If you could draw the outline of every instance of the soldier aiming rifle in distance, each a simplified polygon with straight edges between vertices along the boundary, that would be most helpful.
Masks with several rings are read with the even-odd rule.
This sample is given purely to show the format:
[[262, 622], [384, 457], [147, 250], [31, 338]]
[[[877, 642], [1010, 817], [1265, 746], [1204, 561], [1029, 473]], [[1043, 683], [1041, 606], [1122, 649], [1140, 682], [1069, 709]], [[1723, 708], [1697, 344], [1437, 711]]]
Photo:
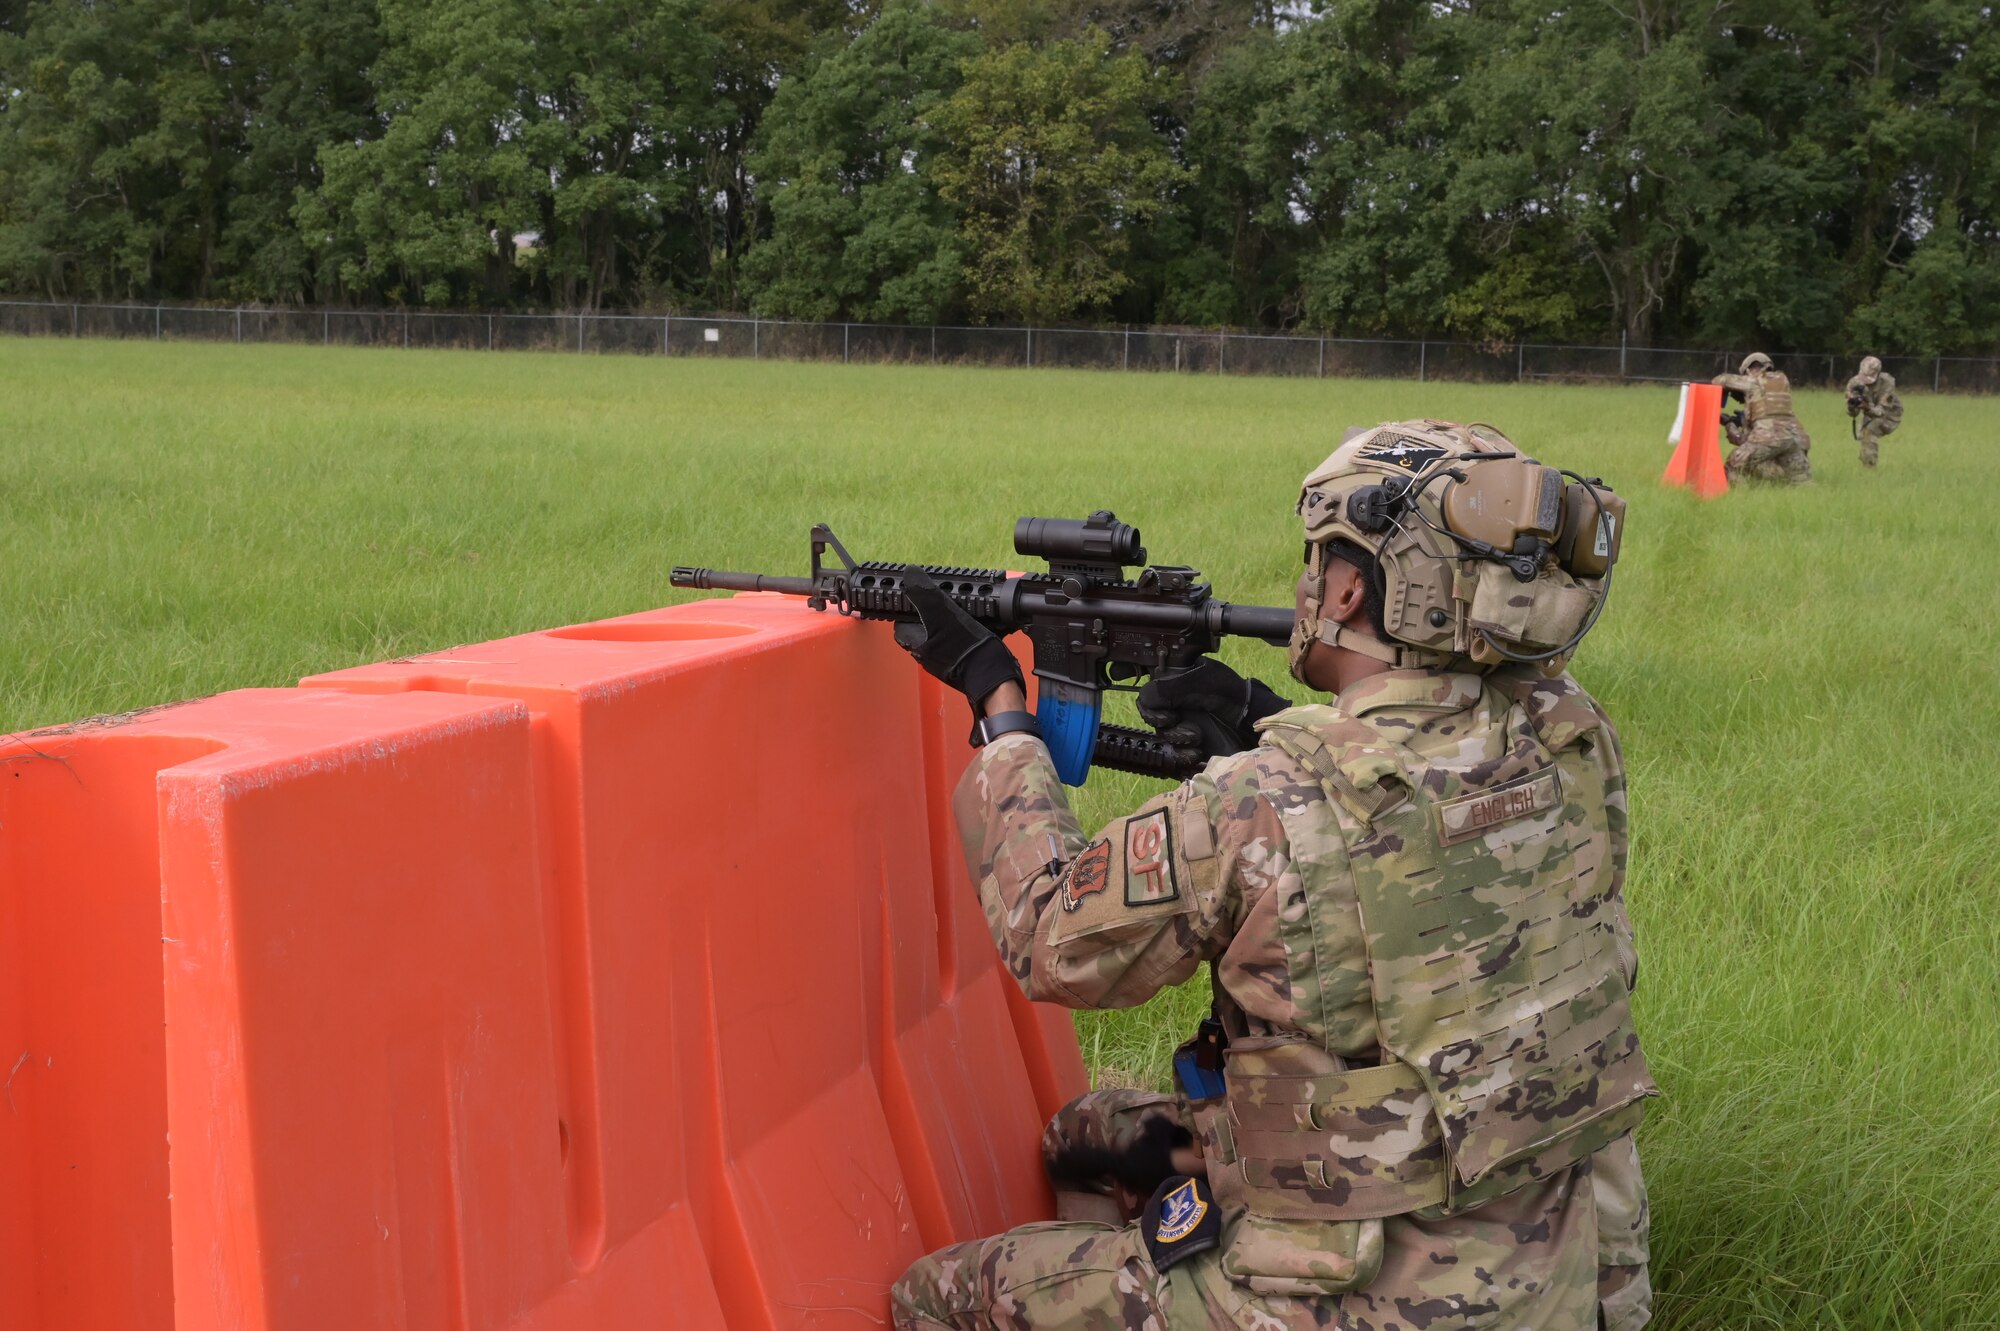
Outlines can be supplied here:
[[1899, 427], [1903, 409], [1893, 376], [1886, 372], [1878, 358], [1869, 355], [1861, 361], [1855, 376], [1848, 381], [1846, 392], [1846, 409], [1853, 422], [1854, 436], [1858, 442], [1860, 459], [1864, 468], [1873, 469], [1878, 465], [1880, 441]]

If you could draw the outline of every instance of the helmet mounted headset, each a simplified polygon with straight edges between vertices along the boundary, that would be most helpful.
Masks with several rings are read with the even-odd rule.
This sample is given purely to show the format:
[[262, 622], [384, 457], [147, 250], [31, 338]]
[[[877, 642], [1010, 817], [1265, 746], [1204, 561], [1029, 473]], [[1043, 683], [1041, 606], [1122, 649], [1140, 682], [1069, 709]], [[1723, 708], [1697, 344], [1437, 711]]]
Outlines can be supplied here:
[[[1306, 593], [1291, 648], [1292, 673], [1299, 678], [1314, 641], [1350, 650], [1395, 667], [1531, 665], [1556, 674], [1601, 614], [1622, 539], [1625, 503], [1600, 480], [1539, 464], [1490, 425], [1421, 420], [1386, 424], [1354, 434], [1303, 483], [1298, 508], [1306, 529]], [[1323, 618], [1330, 543], [1342, 538], [1369, 553], [1381, 570], [1384, 630], [1389, 640]]]

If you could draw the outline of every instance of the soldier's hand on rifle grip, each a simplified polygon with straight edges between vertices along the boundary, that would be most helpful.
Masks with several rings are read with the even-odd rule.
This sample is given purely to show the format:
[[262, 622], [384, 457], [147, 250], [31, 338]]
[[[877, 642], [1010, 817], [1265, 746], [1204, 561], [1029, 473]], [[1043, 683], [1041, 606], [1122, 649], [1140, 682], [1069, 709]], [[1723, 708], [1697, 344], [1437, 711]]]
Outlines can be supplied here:
[[1256, 746], [1254, 723], [1292, 705], [1259, 680], [1245, 678], [1218, 660], [1206, 656], [1189, 668], [1156, 673], [1139, 690], [1136, 701], [1142, 719], [1177, 742], [1199, 747], [1208, 757], [1237, 753]]
[[896, 642], [907, 650], [927, 672], [966, 696], [977, 720], [981, 701], [1002, 685], [1024, 686], [1019, 664], [1000, 638], [962, 609], [922, 569], [910, 568], [903, 576], [902, 591], [921, 619], [921, 625], [898, 624]]

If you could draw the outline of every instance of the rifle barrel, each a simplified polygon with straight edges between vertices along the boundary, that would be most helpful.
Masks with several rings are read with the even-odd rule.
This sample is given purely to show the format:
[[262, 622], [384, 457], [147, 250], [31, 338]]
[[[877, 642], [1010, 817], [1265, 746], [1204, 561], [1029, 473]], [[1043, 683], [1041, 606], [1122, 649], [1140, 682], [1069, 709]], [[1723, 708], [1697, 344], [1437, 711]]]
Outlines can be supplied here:
[[790, 577], [750, 573], [721, 571], [698, 567], [676, 566], [671, 572], [670, 585], [677, 588], [738, 592], [773, 592], [795, 596], [810, 596], [816, 591], [811, 577]]

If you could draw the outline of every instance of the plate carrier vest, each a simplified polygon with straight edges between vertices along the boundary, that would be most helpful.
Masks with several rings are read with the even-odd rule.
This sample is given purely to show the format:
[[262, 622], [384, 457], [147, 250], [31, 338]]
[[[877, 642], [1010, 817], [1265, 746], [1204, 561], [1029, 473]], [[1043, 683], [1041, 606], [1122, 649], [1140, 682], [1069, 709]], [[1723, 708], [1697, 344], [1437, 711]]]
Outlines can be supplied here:
[[1753, 426], [1762, 419], [1795, 416], [1791, 388], [1787, 376], [1771, 369], [1762, 376], [1761, 391], [1749, 395], [1745, 406], [1746, 425]]
[[[1326, 706], [1295, 708], [1259, 723], [1265, 739], [1316, 776], [1330, 803], [1319, 814], [1340, 825], [1328, 863], [1296, 858], [1310, 910], [1342, 892], [1329, 875], [1351, 876], [1360, 906], [1381, 1055], [1379, 1066], [1352, 1066], [1303, 1033], [1231, 1041], [1224, 1096], [1190, 1105], [1210, 1151], [1209, 1172], [1218, 1202], [1247, 1211], [1223, 1267], [1231, 1279], [1259, 1293], [1321, 1295], [1366, 1284], [1381, 1259], [1381, 1218], [1406, 1213], [1457, 1215], [1573, 1165], [1636, 1128], [1655, 1089], [1640, 1048], [1629, 1004], [1630, 961], [1604, 907], [1611, 864], [1603, 775], [1590, 753], [1604, 738], [1599, 715], [1575, 682], [1501, 670], [1487, 676], [1481, 707], [1507, 758], [1452, 765], [1416, 753], [1364, 722]], [[1241, 1016], [1217, 990], [1224, 1027], [1241, 1032]]]

